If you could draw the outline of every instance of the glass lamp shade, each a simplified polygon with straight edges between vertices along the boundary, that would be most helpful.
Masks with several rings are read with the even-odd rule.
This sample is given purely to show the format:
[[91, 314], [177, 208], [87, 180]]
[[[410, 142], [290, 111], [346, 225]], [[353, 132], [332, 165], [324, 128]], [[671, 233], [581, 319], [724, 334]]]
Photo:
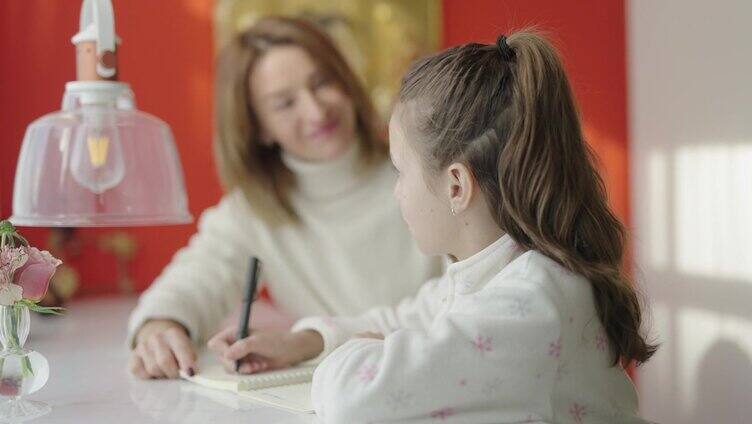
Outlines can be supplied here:
[[159, 119], [136, 109], [133, 93], [126, 83], [107, 81], [68, 82], [61, 111], [48, 114], [32, 122], [27, 129], [19, 156], [14, 184], [12, 224], [22, 226], [68, 226], [81, 227], [155, 225], [189, 223], [192, 219], [187, 207], [187, 198], [180, 161], [169, 126]]

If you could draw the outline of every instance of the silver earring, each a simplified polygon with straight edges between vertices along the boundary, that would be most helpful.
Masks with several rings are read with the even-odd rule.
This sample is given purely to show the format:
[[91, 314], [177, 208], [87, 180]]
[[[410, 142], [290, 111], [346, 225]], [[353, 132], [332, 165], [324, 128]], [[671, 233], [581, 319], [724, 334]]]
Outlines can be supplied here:
[[451, 213], [453, 216], [456, 215], [456, 212], [453, 207], [450, 207]]

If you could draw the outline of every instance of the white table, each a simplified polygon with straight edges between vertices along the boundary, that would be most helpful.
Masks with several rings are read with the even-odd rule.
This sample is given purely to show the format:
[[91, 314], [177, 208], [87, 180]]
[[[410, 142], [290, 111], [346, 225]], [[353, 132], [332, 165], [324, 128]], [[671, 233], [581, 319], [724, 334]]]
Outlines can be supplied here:
[[150, 423], [208, 423], [212, 424], [233, 423], [312, 423], [314, 419], [313, 415], [294, 414], [240, 399], [232, 394], [205, 389], [184, 381], [156, 380], [142, 381], [130, 376], [127, 370], [128, 351], [125, 345], [127, 316], [136, 303], [136, 298], [117, 297], [87, 300], [71, 303], [64, 317], [42, 317], [32, 314], [31, 331], [26, 346], [45, 355], [50, 363], [50, 378], [46, 386], [28, 398], [46, 402], [52, 406], [52, 413], [29, 422], [36, 424], [67, 423], [145, 424]]

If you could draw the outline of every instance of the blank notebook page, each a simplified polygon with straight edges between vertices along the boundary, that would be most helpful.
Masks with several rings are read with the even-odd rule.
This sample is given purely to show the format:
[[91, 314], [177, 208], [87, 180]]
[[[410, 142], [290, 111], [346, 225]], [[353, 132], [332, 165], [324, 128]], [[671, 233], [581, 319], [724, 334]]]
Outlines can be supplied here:
[[273, 387], [260, 390], [240, 391], [239, 396], [258, 401], [277, 407], [296, 412], [312, 413], [314, 412], [311, 401], [311, 383], [301, 383], [292, 385]]

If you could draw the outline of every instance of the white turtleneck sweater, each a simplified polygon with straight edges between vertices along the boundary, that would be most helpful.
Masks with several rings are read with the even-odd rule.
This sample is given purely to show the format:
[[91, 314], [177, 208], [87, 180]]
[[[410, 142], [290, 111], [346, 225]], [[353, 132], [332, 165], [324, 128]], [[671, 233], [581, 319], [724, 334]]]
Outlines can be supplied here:
[[[537, 251], [524, 251], [507, 234], [472, 257], [450, 264], [445, 275], [427, 282], [415, 297], [404, 300], [394, 307], [375, 308], [357, 317], [304, 318], [293, 329], [314, 329], [323, 335], [325, 348], [313, 378], [312, 399], [317, 415], [323, 422], [333, 424], [372, 423], [565, 423], [569, 424], [600, 423], [646, 423], [636, 415], [637, 399], [635, 390], [621, 366], [612, 367], [608, 340], [597, 316], [590, 283], [580, 275], [572, 273]], [[365, 338], [348, 339], [353, 333], [378, 330], [387, 336], [384, 340]]]
[[225, 195], [219, 204], [206, 210], [201, 216], [196, 234], [191, 238], [188, 246], [181, 249], [150, 287], [142, 295], [129, 320], [129, 345], [142, 323], [151, 318], [168, 318], [179, 322], [187, 328], [192, 339], [200, 343], [213, 335], [221, 321], [239, 302], [251, 254], [259, 257], [263, 263], [260, 281], [266, 285], [275, 304], [293, 319], [313, 315], [352, 315], [377, 305], [390, 305], [415, 292], [424, 281], [441, 273], [442, 260], [422, 255], [411, 238], [392, 193], [396, 177], [387, 160], [365, 172], [359, 159], [360, 149], [356, 144], [336, 160], [312, 163], [283, 154], [283, 160], [296, 176], [297, 186], [290, 194], [291, 203], [301, 222], [274, 228], [266, 225], [251, 209], [242, 193], [236, 190]]

